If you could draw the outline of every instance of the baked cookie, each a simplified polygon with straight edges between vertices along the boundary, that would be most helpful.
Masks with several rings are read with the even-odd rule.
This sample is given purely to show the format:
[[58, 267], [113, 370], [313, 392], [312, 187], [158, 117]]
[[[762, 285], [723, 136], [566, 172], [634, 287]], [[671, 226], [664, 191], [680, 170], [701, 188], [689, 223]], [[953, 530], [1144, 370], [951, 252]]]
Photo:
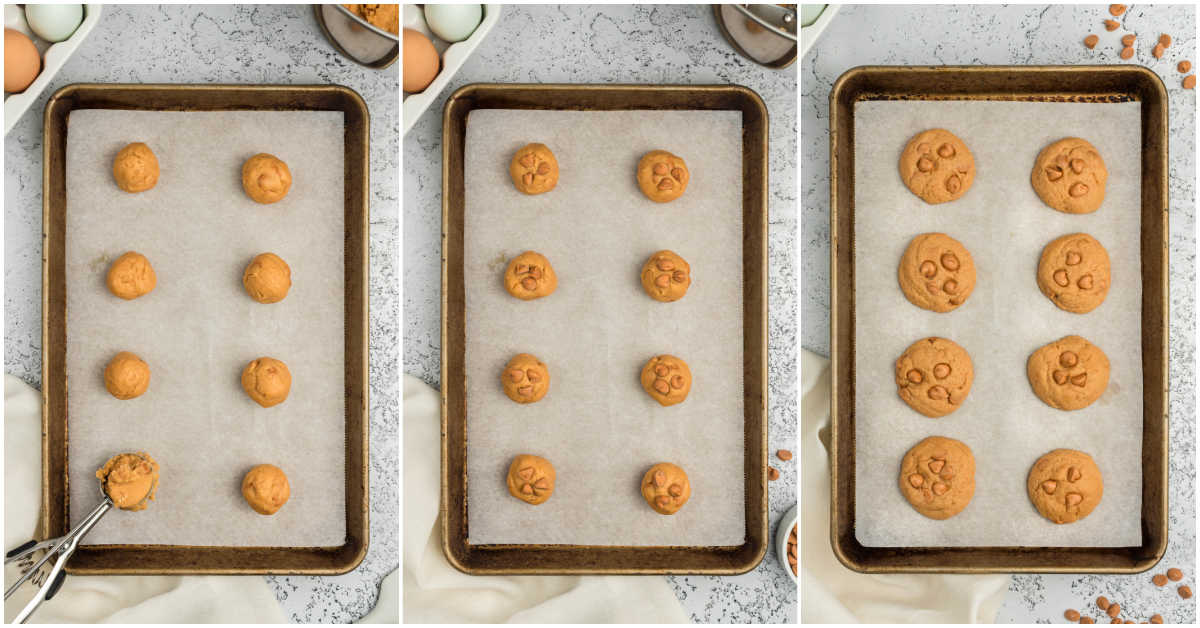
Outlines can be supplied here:
[[556, 186], [559, 175], [559, 170], [556, 158], [550, 149], [546, 145], [539, 143], [530, 143], [519, 149], [514, 155], [510, 163], [509, 172], [514, 185], [518, 191], [528, 195], [534, 195], [548, 192]]
[[900, 490], [912, 506], [921, 514], [932, 519], [943, 520], [958, 514], [969, 504], [974, 492], [975, 463], [971, 449], [961, 441], [934, 435], [923, 440], [911, 448], [902, 459], [899, 481]]
[[244, 390], [250, 398], [264, 408], [273, 406], [283, 402], [288, 397], [292, 380], [290, 372], [286, 364], [277, 359], [269, 357], [261, 357], [248, 363], [241, 374], [241, 383]]
[[130, 300], [137, 298], [152, 291], [156, 285], [156, 275], [151, 265], [145, 256], [132, 250], [123, 254], [112, 263], [107, 274], [106, 283], [111, 293], [123, 299]]
[[1104, 247], [1094, 238], [1088, 234], [1076, 233], [1057, 238], [1044, 247], [1037, 270], [1037, 283], [1042, 293], [1061, 309], [1076, 313], [1086, 313], [1100, 305], [1105, 299], [1111, 282], [1109, 257]]
[[523, 300], [532, 300], [547, 296], [554, 292], [557, 286], [557, 280], [556, 273], [546, 257], [534, 251], [526, 251], [511, 259], [506, 269], [504, 277], [504, 287], [513, 296]]
[[150, 379], [150, 370], [147, 363], [138, 356], [130, 352], [122, 351], [112, 358], [105, 368], [104, 379], [106, 389], [114, 397], [121, 400], [132, 399], [144, 394], [148, 387]]
[[1101, 349], [1080, 336], [1071, 335], [1050, 343], [1033, 352], [1027, 361], [1027, 375], [1034, 392], [1046, 404], [1062, 410], [1076, 410], [1085, 408], [1101, 396], [1106, 389], [1110, 372], [1109, 360]]
[[114, 159], [112, 169], [114, 179], [119, 188], [130, 193], [136, 193], [148, 190], [155, 186], [160, 172], [156, 157], [152, 151], [145, 143], [137, 142], [129, 144], [120, 150]]
[[1103, 494], [1103, 485], [1101, 473], [1091, 456], [1083, 452], [1067, 449], [1056, 449], [1044, 455], [1031, 467], [1027, 480], [1027, 489], [1030, 500], [1042, 516], [1057, 524], [1071, 523], [1087, 517], [1100, 502]]
[[109, 459], [95, 474], [102, 484], [104, 490], [116, 508], [132, 511], [139, 511], [145, 509], [148, 501], [154, 499], [159, 481], [159, 464], [144, 452], [119, 454]]
[[547, 365], [531, 354], [521, 353], [512, 358], [505, 366], [501, 376], [501, 380], [504, 392], [512, 400], [521, 404], [533, 403], [543, 399], [548, 392], [550, 382], [550, 378]]
[[685, 471], [673, 463], [661, 462], [654, 465], [645, 473], [641, 483], [641, 492], [644, 498], [651, 508], [660, 514], [667, 515], [672, 515], [679, 511], [690, 497], [691, 492], [689, 479]]
[[253, 156], [244, 163], [242, 171], [242, 182], [245, 193], [253, 200], [259, 203], [268, 204], [277, 202], [285, 197], [289, 190], [292, 182], [290, 171], [286, 163], [271, 154], [261, 153]]
[[674, 252], [667, 250], [662, 250], [653, 254], [644, 264], [641, 271], [641, 280], [643, 288], [650, 297], [660, 302], [671, 302], [682, 298], [686, 293], [691, 283], [690, 266], [684, 259]]
[[291, 271], [287, 263], [274, 253], [262, 253], [253, 258], [244, 270], [243, 279], [243, 284], [248, 294], [257, 302], [266, 304], [279, 302], [286, 297], [291, 286]]
[[973, 380], [973, 365], [965, 349], [948, 339], [937, 337], [930, 337], [918, 341], [909, 346], [895, 363], [895, 378], [899, 395], [911, 408], [928, 417], [935, 418], [950, 414], [960, 407], [969, 393]]
[[1085, 140], [1078, 138], [1064, 138], [1053, 143], [1043, 149], [1036, 158], [1031, 177], [1033, 189], [1045, 204], [1058, 211], [1076, 214], [1089, 213], [1098, 209], [1104, 199], [1108, 173], [1104, 161], [1094, 146]]
[[636, 172], [636, 179], [641, 190], [649, 199], [661, 203], [670, 202], [680, 197], [684, 192], [690, 179], [690, 174], [683, 159], [664, 150], [655, 150], [647, 153], [640, 159]]
[[260, 464], [249, 470], [243, 478], [241, 490], [244, 498], [250, 507], [258, 513], [264, 515], [273, 515], [290, 499], [290, 487], [286, 474], [279, 468], [270, 464]]
[[665, 407], [677, 404], [685, 400], [688, 395], [692, 381], [692, 377], [689, 366], [680, 358], [665, 354], [651, 358], [643, 368], [640, 378], [641, 383], [646, 392], [656, 401]]
[[937, 204], [955, 200], [963, 196], [973, 183], [975, 168], [973, 156], [963, 141], [947, 130], [937, 128], [924, 131], [911, 138], [900, 156], [899, 169], [902, 180], [911, 192], [929, 204]]
[[542, 504], [550, 498], [554, 490], [556, 475], [553, 465], [547, 460], [538, 456], [527, 454], [520, 454], [513, 459], [508, 470], [506, 482], [509, 491], [512, 496], [532, 505]]
[[919, 307], [937, 312], [948, 312], [958, 307], [968, 298], [976, 283], [976, 271], [972, 256], [960, 242], [943, 233], [924, 233], [913, 238], [901, 259], [898, 269], [898, 280], [903, 293], [910, 302]]

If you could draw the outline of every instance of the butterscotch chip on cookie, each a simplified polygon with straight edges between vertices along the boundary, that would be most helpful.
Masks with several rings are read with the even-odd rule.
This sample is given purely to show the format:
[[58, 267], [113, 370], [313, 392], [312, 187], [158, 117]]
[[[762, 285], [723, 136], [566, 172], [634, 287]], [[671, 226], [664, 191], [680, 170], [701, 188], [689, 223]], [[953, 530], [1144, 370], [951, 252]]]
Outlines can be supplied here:
[[1109, 360], [1101, 349], [1080, 336], [1071, 335], [1045, 345], [1030, 355], [1027, 364], [1027, 375], [1034, 393], [1044, 402], [1052, 407], [1064, 410], [1077, 410], [1087, 407], [1102, 395], [1106, 388], [1110, 372]]
[[286, 474], [278, 467], [268, 464], [261, 464], [254, 467], [244, 476], [242, 484], [242, 494], [248, 505], [259, 514], [266, 515], [274, 515], [290, 498], [290, 485]]
[[913, 194], [930, 204], [937, 204], [955, 200], [964, 195], [974, 181], [975, 169], [973, 155], [963, 141], [948, 130], [938, 128], [924, 131], [912, 137], [902, 152], [899, 163], [900, 174], [903, 181]]
[[682, 257], [670, 250], [664, 250], [654, 253], [644, 264], [641, 271], [641, 280], [643, 288], [650, 297], [660, 302], [670, 302], [678, 300], [686, 294], [691, 282], [690, 266]]
[[253, 200], [258, 203], [267, 204], [278, 202], [286, 196], [292, 183], [292, 178], [287, 164], [275, 156], [264, 153], [260, 153], [253, 156], [244, 163], [242, 171], [242, 182], [245, 193]]
[[523, 300], [532, 300], [547, 296], [554, 292], [557, 286], [557, 279], [555, 271], [546, 257], [534, 251], [526, 251], [511, 259], [506, 269], [504, 277], [504, 287], [513, 296]]
[[919, 307], [937, 312], [948, 312], [958, 307], [968, 298], [976, 283], [976, 269], [969, 251], [958, 241], [943, 233], [925, 233], [913, 238], [901, 259], [898, 269], [898, 280], [903, 293], [910, 302]]
[[291, 275], [290, 268], [284, 260], [273, 253], [258, 254], [247, 266], [243, 275], [243, 285], [248, 294], [257, 302], [267, 304], [279, 302], [286, 297], [291, 286]]
[[158, 164], [155, 154], [145, 143], [137, 142], [127, 145], [119, 151], [114, 159], [112, 170], [114, 179], [119, 188], [130, 193], [136, 193], [146, 191], [155, 186], [160, 173]]
[[651, 508], [660, 514], [667, 515], [672, 515], [679, 511], [690, 497], [691, 492], [689, 479], [685, 471], [673, 463], [661, 462], [654, 465], [645, 473], [641, 483], [641, 491], [644, 498]]
[[1036, 158], [1031, 178], [1034, 190], [1046, 205], [1061, 212], [1078, 214], [1095, 212], [1104, 200], [1108, 173], [1103, 159], [1093, 145], [1084, 139], [1071, 137], [1059, 140], [1044, 148]]
[[556, 158], [553, 153], [546, 145], [539, 143], [530, 143], [521, 148], [514, 154], [510, 164], [509, 172], [515, 188], [526, 195], [534, 195], [548, 192], [556, 186], [559, 175], [559, 170]]
[[968, 505], [973, 496], [975, 485], [975, 463], [972, 452], [968, 446], [957, 440], [933, 435], [923, 440], [911, 448], [902, 459], [899, 481], [901, 491], [912, 506], [921, 514], [932, 519], [943, 520], [958, 514]]
[[916, 411], [928, 417], [935, 418], [950, 414], [960, 407], [969, 393], [973, 380], [973, 365], [965, 349], [948, 339], [937, 337], [930, 337], [918, 341], [909, 346], [895, 363], [895, 379], [901, 399]]
[[156, 275], [147, 258], [141, 254], [133, 251], [129, 251], [123, 254], [112, 263], [107, 274], [106, 283], [111, 293], [122, 299], [131, 300], [147, 294], [156, 287]]
[[250, 361], [241, 374], [241, 384], [247, 395], [262, 407], [271, 407], [283, 402], [288, 397], [292, 380], [290, 371], [285, 363], [277, 359], [269, 357], [263, 357]]
[[121, 400], [133, 399], [145, 393], [150, 380], [150, 370], [147, 363], [134, 353], [122, 351], [112, 358], [105, 368], [104, 377], [106, 390], [114, 397]]
[[641, 190], [649, 199], [661, 203], [670, 202], [682, 196], [690, 179], [690, 174], [683, 159], [666, 151], [654, 150], [643, 155], [639, 162], [636, 172], [636, 179]]
[[527, 454], [521, 454], [513, 458], [507, 473], [506, 484], [511, 495], [531, 505], [539, 505], [548, 500], [553, 493], [555, 484], [556, 474], [554, 467], [548, 460], [538, 456]]
[[548, 391], [550, 383], [550, 377], [547, 366], [536, 357], [526, 353], [521, 353], [513, 357], [506, 365], [501, 375], [502, 386], [505, 393], [511, 400], [521, 404], [534, 403], [544, 398]]
[[651, 358], [643, 368], [640, 378], [644, 390], [656, 401], [665, 407], [677, 404], [685, 400], [688, 395], [692, 381], [692, 375], [688, 366], [681, 358], [665, 354]]
[[1057, 238], [1044, 247], [1037, 271], [1037, 283], [1042, 293], [1061, 309], [1076, 313], [1086, 313], [1100, 305], [1106, 297], [1110, 284], [1110, 261], [1106, 250], [1096, 239], [1087, 234], [1075, 233]]
[[1088, 453], [1067, 449], [1056, 449], [1044, 455], [1033, 464], [1027, 479], [1027, 490], [1031, 501], [1042, 516], [1057, 524], [1071, 523], [1087, 517], [1100, 502], [1103, 494], [1103, 484], [1100, 470]]

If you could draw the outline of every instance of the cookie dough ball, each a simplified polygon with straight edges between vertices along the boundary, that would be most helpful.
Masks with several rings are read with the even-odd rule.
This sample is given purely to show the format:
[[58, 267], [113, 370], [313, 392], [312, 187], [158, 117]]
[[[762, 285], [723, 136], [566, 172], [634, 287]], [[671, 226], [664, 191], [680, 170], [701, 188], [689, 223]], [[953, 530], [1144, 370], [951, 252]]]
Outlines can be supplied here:
[[640, 159], [636, 172], [636, 179], [641, 190], [649, 199], [661, 203], [670, 202], [682, 196], [690, 179], [690, 174], [683, 159], [664, 150], [655, 150], [647, 153]]
[[669, 406], [677, 404], [685, 400], [689, 393], [692, 381], [692, 375], [688, 366], [681, 358], [665, 354], [651, 358], [643, 368], [640, 378], [643, 388], [652, 398], [663, 406]]
[[650, 507], [660, 514], [667, 515], [672, 515], [680, 510], [690, 497], [691, 492], [689, 479], [685, 471], [677, 465], [665, 462], [661, 462], [652, 466], [645, 474], [641, 483], [641, 493]]
[[539, 505], [548, 500], [553, 493], [555, 484], [556, 474], [553, 465], [547, 460], [538, 456], [527, 454], [521, 454], [513, 458], [508, 471], [506, 481], [509, 492], [514, 497], [532, 505]]
[[501, 380], [504, 392], [509, 398], [518, 403], [523, 404], [533, 403], [539, 401], [548, 393], [550, 378], [547, 366], [536, 357], [530, 354], [523, 353], [515, 356], [507, 363], [501, 375]]
[[271, 154], [260, 153], [253, 156], [244, 163], [242, 170], [242, 184], [247, 195], [253, 200], [259, 203], [266, 204], [274, 203], [284, 198], [290, 189], [292, 178], [286, 163]]
[[556, 186], [559, 174], [558, 164], [554, 155], [546, 145], [539, 143], [532, 143], [524, 146], [515, 153], [510, 163], [509, 173], [517, 190], [528, 195], [534, 195], [548, 192]]
[[121, 400], [133, 399], [145, 393], [150, 381], [150, 370], [147, 363], [138, 356], [130, 352], [122, 351], [112, 358], [105, 368], [104, 375], [105, 387], [112, 396]]
[[262, 357], [249, 362], [241, 374], [241, 384], [246, 393], [257, 403], [264, 408], [271, 407], [283, 402], [288, 397], [292, 380], [290, 372], [286, 364], [277, 359], [269, 357]]
[[1067, 449], [1056, 449], [1042, 456], [1031, 468], [1027, 480], [1027, 489], [1030, 500], [1041, 515], [1057, 524], [1071, 523], [1087, 517], [1100, 502], [1103, 494], [1103, 485], [1101, 473], [1091, 456], [1084, 452]]
[[243, 279], [243, 284], [248, 294], [256, 301], [266, 304], [279, 302], [285, 298], [291, 286], [291, 271], [287, 263], [274, 253], [263, 253], [256, 256], [244, 270]]
[[975, 175], [975, 164], [972, 154], [963, 141], [948, 130], [938, 128], [924, 131], [912, 137], [900, 155], [899, 168], [902, 180], [911, 192], [929, 204], [937, 204], [955, 200], [963, 196], [971, 186]]
[[273, 515], [290, 499], [290, 486], [286, 475], [280, 468], [269, 464], [261, 464], [252, 468], [244, 477], [242, 483], [242, 493], [244, 498], [253, 510], [262, 515]]
[[1034, 190], [1046, 205], [1061, 212], [1078, 214], [1095, 212], [1104, 200], [1106, 183], [1108, 174], [1105, 164], [1095, 147], [1085, 140], [1073, 137], [1059, 140], [1044, 148], [1036, 158], [1031, 178]]
[[114, 179], [119, 188], [130, 193], [136, 193], [146, 191], [155, 186], [159, 175], [159, 167], [156, 157], [152, 151], [145, 143], [136, 142], [127, 145], [118, 152], [114, 160], [112, 170]]
[[557, 278], [554, 270], [546, 257], [534, 251], [526, 251], [511, 259], [506, 269], [504, 277], [504, 287], [513, 296], [523, 300], [532, 300], [547, 296], [554, 292], [557, 286]]
[[156, 275], [147, 258], [141, 254], [133, 251], [129, 251], [123, 254], [112, 263], [108, 272], [106, 283], [111, 293], [123, 299], [131, 300], [147, 294], [156, 287]]
[[902, 459], [899, 481], [901, 491], [912, 506], [921, 514], [931, 519], [942, 520], [956, 515], [968, 505], [973, 496], [975, 485], [975, 463], [971, 449], [959, 440], [935, 436], [923, 440], [909, 450]]
[[1042, 293], [1061, 309], [1076, 313], [1086, 313], [1100, 305], [1106, 297], [1110, 284], [1110, 262], [1106, 249], [1094, 238], [1084, 233], [1074, 233], [1057, 238], [1044, 247], [1037, 271], [1037, 283]]
[[643, 288], [650, 297], [660, 302], [671, 302], [682, 298], [686, 293], [691, 283], [690, 266], [684, 259], [677, 254], [669, 250], [662, 250], [653, 254], [644, 264], [641, 271], [641, 280]]
[[117, 508], [132, 511], [145, 510], [148, 501], [154, 499], [159, 481], [159, 464], [144, 452], [119, 454], [109, 459], [95, 474], [102, 484], [103, 489]]
[[958, 241], [943, 233], [926, 233], [914, 237], [902, 257], [898, 269], [898, 280], [903, 293], [910, 302], [921, 308], [937, 312], [949, 312], [965, 302], [973, 290], [976, 282], [976, 269], [969, 251]]
[[1070, 335], [1041, 347], [1030, 356], [1027, 363], [1027, 375], [1034, 392], [1044, 402], [1052, 407], [1063, 410], [1077, 410], [1087, 407], [1102, 395], [1107, 386], [1110, 370], [1109, 360], [1101, 349], [1080, 336]]
[[895, 363], [895, 379], [901, 399], [915, 410], [927, 417], [936, 418], [952, 413], [960, 407], [969, 393], [973, 380], [973, 365], [965, 349], [948, 339], [937, 337], [930, 337], [918, 341], [909, 346]]

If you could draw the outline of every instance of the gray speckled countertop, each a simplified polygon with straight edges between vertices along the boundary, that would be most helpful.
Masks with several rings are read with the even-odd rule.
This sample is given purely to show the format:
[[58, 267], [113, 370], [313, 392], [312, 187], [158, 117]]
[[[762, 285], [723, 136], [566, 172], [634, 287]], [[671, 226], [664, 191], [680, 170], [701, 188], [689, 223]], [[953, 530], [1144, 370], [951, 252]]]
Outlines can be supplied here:
[[[447, 96], [462, 85], [475, 82], [505, 82], [742, 84], [758, 91], [770, 111], [770, 323], [769, 354], [770, 451], [794, 448], [797, 422], [795, 268], [796, 201], [796, 66], [780, 71], [763, 68], [737, 55], [722, 39], [708, 5], [608, 6], [508, 6], [494, 29], [404, 139], [404, 370], [437, 387], [440, 379], [441, 111]], [[737, 577], [671, 576], [672, 586], [694, 621], [732, 623], [793, 623], [797, 621], [797, 590], [772, 551], [754, 571]], [[796, 499], [795, 460], [784, 463], [772, 457], [772, 464], [781, 470], [781, 478], [770, 485], [771, 530]]]
[[399, 235], [398, 194], [399, 63], [384, 71], [364, 68], [340, 56], [324, 38], [308, 5], [233, 6], [105, 5], [100, 23], [5, 139], [4, 232], [5, 370], [40, 388], [41, 358], [41, 218], [42, 110], [50, 94], [64, 85], [80, 82], [123, 83], [234, 83], [341, 84], [356, 90], [367, 102], [371, 117], [370, 335], [371, 515], [369, 552], [362, 564], [349, 574], [335, 577], [267, 577], [292, 622], [351, 622], [373, 607], [382, 577], [398, 566], [399, 546], [398, 427], [399, 423], [398, 366], [399, 316], [397, 239]]
[[[1063, 612], [1071, 607], [1095, 618], [1100, 614], [1092, 602], [1101, 594], [1123, 605], [1122, 617], [1144, 621], [1157, 612], [1169, 623], [1196, 624], [1196, 599], [1184, 601], [1175, 593], [1175, 583], [1161, 589], [1150, 583], [1150, 575], [1175, 566], [1185, 571], [1184, 583], [1196, 589], [1195, 434], [1195, 154], [1196, 92], [1182, 89], [1175, 63], [1186, 58], [1195, 64], [1195, 8], [1187, 5], [1132, 5], [1121, 19], [1123, 29], [1107, 33], [1101, 21], [1110, 17], [1103, 5], [1013, 6], [843, 6], [814, 48], [801, 60], [803, 160], [802, 271], [805, 279], [802, 301], [802, 346], [825, 356], [829, 351], [829, 270], [828, 97], [833, 82], [846, 70], [857, 65], [1052, 64], [1120, 64], [1118, 37], [1129, 31], [1139, 35], [1135, 61], [1158, 71], [1168, 89], [1170, 102], [1170, 417], [1170, 535], [1165, 559], [1151, 572], [1131, 576], [1015, 575], [997, 619], [999, 623], [1064, 622]], [[1148, 54], [1160, 33], [1170, 33], [1175, 41], [1161, 61]], [[1091, 32], [1102, 38], [1095, 50], [1088, 50], [1081, 42]]]

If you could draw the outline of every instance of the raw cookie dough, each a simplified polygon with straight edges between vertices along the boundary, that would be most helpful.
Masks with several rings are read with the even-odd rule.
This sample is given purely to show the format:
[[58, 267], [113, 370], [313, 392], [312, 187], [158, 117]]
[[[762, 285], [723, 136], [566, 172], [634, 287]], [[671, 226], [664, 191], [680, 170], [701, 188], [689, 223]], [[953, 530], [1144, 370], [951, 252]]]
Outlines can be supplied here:
[[660, 514], [667, 515], [672, 515], [679, 511], [690, 497], [691, 492], [689, 479], [685, 471], [673, 463], [661, 462], [652, 466], [645, 474], [641, 483], [641, 491], [642, 495], [651, 508]]
[[651, 358], [643, 368], [640, 378], [643, 388], [654, 400], [664, 406], [669, 406], [677, 404], [685, 400], [689, 393], [692, 382], [692, 375], [688, 366], [681, 358], [665, 354]]
[[972, 499], [975, 487], [975, 463], [971, 449], [961, 441], [933, 435], [923, 440], [911, 448], [902, 459], [899, 481], [900, 490], [916, 511], [929, 518], [939, 520], [947, 519], [961, 512]]
[[947, 130], [938, 128], [924, 131], [914, 136], [904, 148], [899, 161], [899, 169], [902, 180], [911, 192], [929, 204], [936, 204], [956, 200], [965, 194], [972, 184], [975, 174], [975, 166], [973, 155], [963, 141]]
[[1045, 345], [1030, 355], [1027, 364], [1027, 375], [1034, 392], [1046, 404], [1062, 410], [1077, 410], [1088, 406], [1101, 396], [1105, 390], [1109, 379], [1110, 367], [1109, 360], [1101, 349], [1080, 336], [1071, 335]]
[[913, 238], [901, 259], [898, 269], [898, 280], [903, 293], [910, 302], [919, 307], [937, 312], [948, 312], [958, 307], [969, 297], [976, 283], [976, 271], [972, 256], [960, 242], [943, 233], [924, 233]]
[[112, 457], [95, 474], [102, 484], [105, 492], [113, 502], [114, 506], [124, 510], [137, 511], [145, 509], [148, 501], [154, 499], [159, 479], [159, 464], [144, 452], [137, 453], [123, 453]]
[[104, 375], [105, 386], [109, 393], [117, 399], [126, 400], [135, 398], [143, 394], [147, 390], [150, 380], [150, 370], [147, 363], [134, 353], [122, 351], [112, 358], [105, 368]]
[[108, 271], [106, 283], [111, 293], [123, 299], [130, 300], [137, 298], [152, 291], [156, 285], [156, 275], [147, 258], [141, 254], [133, 251], [129, 251], [123, 254], [112, 263]]
[[376, 27], [394, 34], [399, 34], [399, 4], [343, 4], [344, 7]]
[[264, 408], [273, 406], [283, 402], [288, 397], [292, 380], [290, 372], [286, 364], [277, 359], [269, 357], [261, 357], [248, 363], [241, 374], [241, 384], [246, 393], [257, 403]]
[[286, 475], [280, 468], [269, 464], [261, 464], [254, 467], [244, 476], [241, 489], [243, 497], [253, 510], [263, 515], [273, 515], [290, 499], [290, 486]]
[[559, 169], [555, 156], [546, 145], [539, 143], [530, 143], [519, 149], [514, 155], [510, 163], [509, 172], [515, 188], [526, 195], [534, 195], [548, 192], [556, 186], [559, 175]]
[[1059, 237], [1044, 247], [1037, 270], [1037, 283], [1042, 293], [1061, 309], [1076, 313], [1087, 313], [1103, 303], [1110, 286], [1110, 262], [1106, 249], [1094, 238], [1082, 232]]
[[248, 294], [257, 302], [266, 304], [279, 302], [285, 298], [291, 286], [291, 273], [289, 265], [277, 255], [268, 252], [257, 255], [245, 268], [243, 276], [243, 284]]
[[508, 470], [506, 481], [509, 492], [514, 497], [532, 505], [542, 504], [550, 498], [554, 490], [556, 475], [553, 465], [547, 460], [538, 456], [527, 454], [520, 454], [513, 459]]
[[546, 257], [534, 251], [525, 251], [511, 260], [506, 269], [504, 277], [504, 287], [513, 296], [523, 300], [532, 300], [547, 296], [554, 292], [557, 286], [557, 276]]
[[655, 150], [647, 153], [640, 159], [636, 172], [636, 179], [641, 190], [649, 199], [661, 203], [670, 202], [680, 197], [684, 192], [690, 179], [690, 174], [683, 159], [664, 150]]
[[1032, 186], [1043, 202], [1050, 207], [1061, 212], [1079, 214], [1092, 212], [1098, 209], [1104, 199], [1106, 182], [1108, 174], [1104, 161], [1094, 146], [1085, 140], [1078, 138], [1064, 138], [1053, 143], [1043, 149], [1036, 159], [1031, 175]]
[[948, 339], [937, 337], [930, 337], [918, 341], [909, 346], [895, 363], [895, 379], [901, 399], [919, 413], [932, 418], [942, 417], [955, 411], [962, 405], [970, 390], [973, 380], [973, 365], [965, 349]]
[[274, 203], [284, 198], [290, 189], [292, 178], [286, 163], [271, 154], [261, 153], [253, 156], [244, 163], [242, 170], [242, 182], [244, 190], [251, 199], [259, 203], [266, 204]]
[[130, 193], [136, 193], [148, 190], [155, 186], [159, 175], [159, 167], [156, 157], [152, 151], [145, 143], [136, 142], [127, 145], [119, 151], [114, 159], [112, 169], [114, 179], [119, 188]]
[[685, 295], [691, 283], [690, 266], [682, 257], [670, 250], [661, 250], [650, 256], [643, 266], [641, 272], [641, 282], [644, 289], [649, 296], [657, 301], [666, 302], [676, 301]]
[[1031, 468], [1027, 480], [1027, 489], [1030, 500], [1042, 516], [1057, 524], [1071, 523], [1087, 517], [1100, 502], [1103, 494], [1103, 485], [1101, 473], [1091, 456], [1083, 452], [1067, 449], [1056, 449], [1042, 456]]
[[505, 366], [501, 376], [501, 380], [504, 392], [509, 398], [518, 403], [524, 404], [537, 402], [547, 395], [550, 383], [550, 378], [547, 366], [531, 354], [521, 353], [512, 358]]

